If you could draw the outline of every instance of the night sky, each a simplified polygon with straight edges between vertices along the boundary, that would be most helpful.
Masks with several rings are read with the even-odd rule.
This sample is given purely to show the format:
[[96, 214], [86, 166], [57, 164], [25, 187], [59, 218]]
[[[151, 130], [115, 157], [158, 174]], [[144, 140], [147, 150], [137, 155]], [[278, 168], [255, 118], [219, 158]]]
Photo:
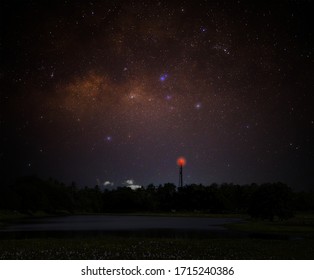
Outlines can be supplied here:
[[313, 109], [314, 69], [313, 2], [306, 1], [82, 1], [12, 1], [1, 1], [1, 154], [1, 182], [8, 185], [20, 176], [36, 174], [45, 179], [51, 177], [68, 184], [74, 180], [79, 186], [106, 186], [162, 184], [169, 182], [178, 183], [178, 167], [175, 162], [180, 155], [188, 161], [183, 171], [185, 184], [198, 183], [206, 184], [229, 182], [240, 184], [282, 181], [295, 188], [314, 188], [314, 116]]

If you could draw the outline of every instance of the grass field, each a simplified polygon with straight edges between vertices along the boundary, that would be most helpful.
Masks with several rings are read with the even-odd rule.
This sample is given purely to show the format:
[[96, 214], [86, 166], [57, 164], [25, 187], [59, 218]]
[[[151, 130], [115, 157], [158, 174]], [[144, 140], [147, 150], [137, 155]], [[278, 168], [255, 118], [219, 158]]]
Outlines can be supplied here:
[[56, 238], [46, 239], [4, 240], [0, 241], [1, 252], [0, 259], [313, 259], [314, 255], [314, 240], [271, 240], [231, 238], [227, 239], [188, 239], [180, 238], [176, 239], [162, 238], [145, 238], [97, 237], [99, 238], [79, 239], [60, 239]]
[[103, 234], [80, 236], [74, 235], [42, 237], [35, 236], [31, 237], [8, 238], [3, 236], [0, 240], [0, 259], [314, 259], [314, 214], [299, 214], [290, 220], [273, 222], [246, 220], [240, 223], [228, 225], [229, 229], [236, 234], [227, 236], [211, 235], [203, 235], [199, 238], [194, 236], [175, 235], [174, 237], [160, 236], [138, 236], [135, 234], [125, 235]]
[[227, 228], [243, 232], [252, 233], [268, 234], [276, 236], [286, 236], [291, 239], [299, 238], [303, 238], [314, 239], [314, 214], [310, 213], [297, 213], [293, 218], [286, 220], [264, 221], [256, 220], [248, 219], [250, 218], [245, 219], [245, 222], [237, 223], [226, 225]]

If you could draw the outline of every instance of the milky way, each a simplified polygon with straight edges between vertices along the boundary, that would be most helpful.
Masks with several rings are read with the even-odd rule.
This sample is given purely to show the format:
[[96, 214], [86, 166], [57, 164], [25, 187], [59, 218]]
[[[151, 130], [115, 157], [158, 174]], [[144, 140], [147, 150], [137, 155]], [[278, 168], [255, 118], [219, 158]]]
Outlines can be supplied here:
[[281, 181], [297, 188], [313, 187], [314, 181], [312, 170], [314, 162], [313, 70], [313, 4], [308, 1], [255, 2], [247, 1], [49, 1], [1, 1], [1, 163], [4, 182], [9, 183], [19, 176], [35, 174], [44, 178], [52, 177], [67, 183], [75, 180], [79, 186], [89, 185], [117, 186], [130, 183], [134, 185], [160, 184], [168, 182], [178, 183], [177, 157], [183, 156], [188, 160], [184, 170], [184, 183], [210, 184], [214, 182], [253, 183]]

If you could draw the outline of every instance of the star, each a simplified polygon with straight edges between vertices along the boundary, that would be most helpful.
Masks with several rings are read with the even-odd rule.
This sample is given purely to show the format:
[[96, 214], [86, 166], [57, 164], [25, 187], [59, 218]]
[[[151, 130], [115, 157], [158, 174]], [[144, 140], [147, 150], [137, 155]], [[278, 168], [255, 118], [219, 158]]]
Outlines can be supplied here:
[[196, 110], [197, 108], [197, 110], [201, 109], [202, 105], [199, 101], [198, 104], [197, 102], [194, 106]]
[[162, 74], [159, 79], [162, 83], [163, 82], [168, 78], [168, 74]]
[[[0, 140], [3, 145], [0, 159], [5, 163], [5, 175], [15, 177], [33, 172], [41, 176], [54, 176], [61, 181], [75, 180], [81, 185], [92, 185], [96, 178], [112, 178], [117, 183], [126, 178], [134, 178], [140, 185], [148, 183], [162, 184], [166, 181], [177, 182], [177, 175], [171, 164], [171, 158], [182, 153], [196, 160], [189, 165], [187, 172], [195, 181], [209, 184], [216, 182], [250, 183], [254, 181], [282, 181], [300, 186], [313, 185], [312, 164], [314, 131], [312, 82], [313, 70], [311, 62], [314, 46], [310, 24], [314, 20], [310, 15], [311, 1], [281, 1], [278, 5], [248, 4], [225, 1], [196, 1], [193, 5], [187, 1], [177, 1], [173, 4], [166, 4], [161, 1], [115, 1], [54, 1], [52, 10], [46, 5], [29, 5], [23, 1], [7, 1], [3, 6], [9, 13], [4, 12], [4, 34], [11, 35], [4, 47], [1, 76], [4, 87], [1, 101]], [[94, 164], [86, 173], [86, 159]], [[267, 169], [254, 163], [259, 157]], [[74, 158], [78, 159], [73, 166], [67, 164]], [[78, 150], [87, 150], [82, 157]], [[280, 156], [271, 158], [276, 150]], [[78, 178], [69, 178], [75, 173]], [[226, 161], [231, 163], [229, 170]]]

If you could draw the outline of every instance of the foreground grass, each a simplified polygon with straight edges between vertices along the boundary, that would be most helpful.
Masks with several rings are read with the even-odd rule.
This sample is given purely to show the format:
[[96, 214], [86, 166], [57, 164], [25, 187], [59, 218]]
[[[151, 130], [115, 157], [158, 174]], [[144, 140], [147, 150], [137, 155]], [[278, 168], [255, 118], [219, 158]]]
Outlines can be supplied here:
[[14, 211], [0, 211], [0, 222], [3, 222], [13, 220], [19, 219], [27, 217], [27, 215], [26, 214], [22, 214], [18, 212]]
[[[168, 237], [128, 235], [107, 235], [74, 236], [48, 237], [40, 238], [36, 237], [12, 238], [2, 236], [0, 240], [0, 259], [93, 259], [219, 259], [314, 259], [314, 214], [300, 214], [289, 220], [272, 222], [248, 220], [240, 223], [225, 225], [235, 233], [239, 232], [242, 234], [226, 237], [217, 236], [187, 237], [182, 236]], [[17, 214], [12, 216], [5, 213], [2, 217], [2, 221], [10, 221], [23, 218]], [[253, 233], [263, 234], [263, 238], [257, 238]]]
[[10, 211], [0, 210], [0, 226], [16, 222], [30, 218], [39, 218], [53, 216], [41, 211], [39, 211], [31, 213], [32, 214], [21, 213], [17, 211]]
[[177, 239], [163, 238], [111, 237], [105, 237], [80, 239], [59, 239], [55, 238], [41, 239], [7, 240], [0, 240], [0, 259], [313, 259], [314, 255], [314, 240], [272, 240], [250, 239], [187, 239], [181, 238]]
[[271, 234], [275, 236], [285, 235], [291, 238], [307, 238], [314, 239], [314, 214], [310, 213], [299, 213], [292, 218], [287, 220], [265, 221], [260, 221], [248, 219], [244, 222], [236, 223], [225, 225], [225, 227], [229, 229], [234, 230], [241, 232], [252, 233], [267, 234]]

